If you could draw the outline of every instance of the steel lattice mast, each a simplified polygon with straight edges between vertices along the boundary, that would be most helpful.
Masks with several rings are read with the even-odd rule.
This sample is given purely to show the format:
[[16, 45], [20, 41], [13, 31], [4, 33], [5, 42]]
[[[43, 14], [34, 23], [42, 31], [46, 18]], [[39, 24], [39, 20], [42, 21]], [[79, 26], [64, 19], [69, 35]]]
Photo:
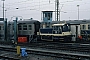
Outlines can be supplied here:
[[59, 21], [60, 19], [60, 15], [59, 4], [59, 0], [55, 0], [55, 21]]

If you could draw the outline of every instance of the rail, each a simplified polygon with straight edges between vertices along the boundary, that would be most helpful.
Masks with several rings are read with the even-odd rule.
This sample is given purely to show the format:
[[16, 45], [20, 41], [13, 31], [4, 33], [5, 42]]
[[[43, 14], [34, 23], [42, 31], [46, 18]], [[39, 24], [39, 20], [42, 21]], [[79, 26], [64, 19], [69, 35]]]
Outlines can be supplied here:
[[[55, 57], [67, 59], [71, 59], [80, 60], [82, 58], [86, 58], [90, 59], [90, 55], [88, 54], [82, 54], [76, 53], [64, 52], [66, 51], [62, 52], [64, 51], [55, 50], [51, 50], [45, 49], [46, 50], [40, 49], [35, 49], [27, 48], [27, 50], [26, 50], [28, 54], [42, 55], [47, 56]], [[16, 48], [14, 48], [10, 47], [12, 48], [0, 47], [1, 50], [6, 51], [16, 52]], [[4, 55], [4, 57], [5, 57], [5, 56]], [[7, 57], [6, 56], [6, 58], [7, 58]], [[10, 57], [9, 56], [9, 58], [10, 58]], [[13, 59], [13, 58], [12, 57], [12, 59]]]

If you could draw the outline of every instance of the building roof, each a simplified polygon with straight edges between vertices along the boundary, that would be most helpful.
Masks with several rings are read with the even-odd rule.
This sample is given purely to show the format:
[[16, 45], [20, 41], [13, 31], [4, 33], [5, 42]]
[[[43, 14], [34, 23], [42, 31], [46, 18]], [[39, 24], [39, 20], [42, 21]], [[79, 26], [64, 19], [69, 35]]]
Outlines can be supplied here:
[[[19, 23], [23, 23], [24, 24], [25, 23], [30, 24], [37, 23], [35, 22], [41, 23], [37, 20], [33, 20], [33, 18], [29, 19], [17, 20], [18, 25]], [[8, 23], [13, 24], [15, 22], [13, 21], [8, 21]]]
[[[90, 22], [90, 20], [69, 20], [65, 21], [55, 21], [49, 22], [52, 24], [59, 23], [63, 23], [76, 24], [89, 24]], [[41, 22], [44, 23], [46, 22]]]
[[90, 20], [69, 20], [65, 22], [68, 22], [66, 23], [75, 24], [86, 24], [90, 23]]
[[36, 20], [22, 20], [20, 21], [16, 21], [19, 23], [23, 23], [32, 24], [36, 22], [40, 22]]

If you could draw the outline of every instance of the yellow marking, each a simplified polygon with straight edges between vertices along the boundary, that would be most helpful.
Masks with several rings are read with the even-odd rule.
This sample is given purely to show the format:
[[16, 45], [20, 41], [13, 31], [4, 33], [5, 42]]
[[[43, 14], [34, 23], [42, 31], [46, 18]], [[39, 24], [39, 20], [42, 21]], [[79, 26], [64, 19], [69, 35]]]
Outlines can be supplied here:
[[20, 55], [20, 46], [17, 46], [17, 54]]

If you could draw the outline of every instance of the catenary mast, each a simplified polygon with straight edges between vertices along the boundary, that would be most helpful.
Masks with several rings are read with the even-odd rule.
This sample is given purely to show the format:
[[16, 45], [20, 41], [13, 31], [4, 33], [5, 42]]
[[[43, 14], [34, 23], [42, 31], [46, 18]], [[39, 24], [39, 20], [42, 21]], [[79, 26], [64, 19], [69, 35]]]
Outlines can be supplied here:
[[55, 21], [60, 21], [60, 15], [59, 4], [59, 0], [55, 0]]

